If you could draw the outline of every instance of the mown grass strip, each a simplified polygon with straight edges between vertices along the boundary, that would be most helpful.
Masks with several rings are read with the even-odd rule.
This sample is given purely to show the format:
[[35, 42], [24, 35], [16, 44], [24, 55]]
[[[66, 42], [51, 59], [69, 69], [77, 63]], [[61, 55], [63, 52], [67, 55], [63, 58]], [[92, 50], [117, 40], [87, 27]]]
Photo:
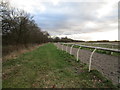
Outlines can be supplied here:
[[82, 63], [83, 62], [76, 62], [76, 61], [73, 55], [71, 55], [63, 51], [59, 50], [52, 44], [47, 44], [45, 45], [40, 47], [30, 52], [28, 52], [22, 55], [15, 59], [7, 60], [7, 61], [3, 63], [3, 88], [115, 88], [115, 87], [112, 83], [112, 82], [103, 77], [98, 71], [94, 70], [92, 70], [89, 74], [88, 70], [88, 66], [87, 65]]

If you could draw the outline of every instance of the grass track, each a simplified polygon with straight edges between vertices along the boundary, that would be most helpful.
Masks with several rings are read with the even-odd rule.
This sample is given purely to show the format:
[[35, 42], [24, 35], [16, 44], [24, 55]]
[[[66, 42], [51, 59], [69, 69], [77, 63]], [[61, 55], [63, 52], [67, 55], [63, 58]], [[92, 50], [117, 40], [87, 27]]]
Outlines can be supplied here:
[[28, 52], [19, 56], [19, 58], [8, 60], [7, 61], [3, 63], [3, 88], [82, 88], [99, 87], [105, 88], [114, 87], [110, 81], [103, 77], [100, 73], [95, 70], [89, 73], [87, 67], [88, 66], [80, 62], [76, 62], [74, 57], [63, 51], [59, 50], [52, 44], [47, 44], [45, 45], [40, 47], [30, 52]]

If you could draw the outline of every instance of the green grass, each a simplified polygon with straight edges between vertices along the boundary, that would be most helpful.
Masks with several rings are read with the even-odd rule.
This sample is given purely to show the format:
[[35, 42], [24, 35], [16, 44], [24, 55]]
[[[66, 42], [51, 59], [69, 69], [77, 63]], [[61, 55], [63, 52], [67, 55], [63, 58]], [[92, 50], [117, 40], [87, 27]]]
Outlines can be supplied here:
[[[105, 54], [115, 56], [120, 56], [120, 53], [118, 52], [114, 52], [103, 50], [96, 49], [98, 50], [94, 51], [101, 54]], [[81, 47], [81, 49], [88, 50], [92, 52], [94, 49], [85, 47]], [[75, 46], [77, 45], [73, 46], [75, 48], [79, 48], [81, 46]], [[68, 45], [70, 47], [73, 45]], [[66, 46], [66, 45], [65, 44], [65, 46]]]
[[[110, 43], [106, 44], [102, 44], [101, 42], [101, 44], [89, 43], [82, 43], [82, 45], [93, 46], [106, 48], [107, 48], [120, 49], [119, 44], [118, 45], [114, 45], [114, 42], [113, 45], [109, 44]], [[80, 44], [79, 42], [78, 44]]]
[[87, 65], [80, 62], [76, 62], [76, 59], [71, 55], [63, 51], [59, 50], [52, 44], [47, 44], [45, 45], [40, 47], [30, 52], [28, 52], [22, 55], [15, 59], [7, 60], [7, 61], [3, 63], [3, 88], [55, 88], [92, 88], [115, 88], [115, 86], [108, 80], [101, 75], [102, 74], [95, 70], [93, 70], [90, 72], [88, 72], [88, 67]]

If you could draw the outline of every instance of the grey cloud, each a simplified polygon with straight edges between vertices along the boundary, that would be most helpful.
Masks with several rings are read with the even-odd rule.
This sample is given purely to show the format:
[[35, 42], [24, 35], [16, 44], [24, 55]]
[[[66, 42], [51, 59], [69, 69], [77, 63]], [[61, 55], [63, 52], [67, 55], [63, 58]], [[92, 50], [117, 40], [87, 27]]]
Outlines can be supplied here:
[[[59, 35], [63, 34], [66, 35], [75, 34], [79, 33], [79, 34], [83, 33], [100, 32], [109, 30], [116, 29], [116, 27], [111, 26], [108, 24], [117, 23], [117, 10], [116, 8], [112, 10], [111, 14], [107, 16], [100, 18], [98, 18], [97, 13], [97, 12], [100, 8], [106, 4], [107, 3], [100, 2], [102, 3], [94, 2], [63, 2], [64, 3], [60, 3], [60, 5], [54, 6], [53, 5], [48, 3], [44, 3], [45, 6], [46, 4], [46, 12], [43, 14], [39, 14], [38, 12], [38, 16], [36, 20], [41, 27], [41, 28], [46, 30], [52, 35]], [[99, 27], [94, 28], [90, 28], [86, 27], [87, 22], [91, 22], [96, 24]]]

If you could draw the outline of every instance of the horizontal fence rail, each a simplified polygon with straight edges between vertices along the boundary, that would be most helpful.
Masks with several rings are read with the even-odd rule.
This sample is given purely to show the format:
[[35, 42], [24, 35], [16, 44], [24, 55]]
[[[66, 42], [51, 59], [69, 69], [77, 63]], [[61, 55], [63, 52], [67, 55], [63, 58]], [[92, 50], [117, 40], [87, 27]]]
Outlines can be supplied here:
[[[79, 59], [84, 63], [88, 64], [89, 65], [88, 70], [90, 73], [91, 69], [95, 68], [103, 74], [108, 78], [112, 80], [114, 84], [115, 83], [116, 85], [116, 83], [120, 83], [119, 81], [120, 81], [119, 75], [120, 77], [120, 75], [118, 67], [118, 57], [110, 55], [95, 53], [97, 49], [98, 50], [110, 51], [111, 53], [114, 52], [120, 53], [120, 50], [118, 49], [105, 48], [92, 46], [88, 46], [79, 44], [71, 43], [59, 43], [61, 42], [54, 44], [57, 45], [58, 48], [71, 54], [75, 56], [76, 57], [76, 61], [79, 61]], [[93, 51], [92, 52], [88, 50], [86, 51], [87, 50], [82, 50], [82, 47], [87, 48], [93, 49]], [[74, 46], [79, 46], [78, 48], [74, 48]]]
[[114, 52], [120, 52], [120, 50], [118, 49], [105, 48], [92, 46], [83, 45], [79, 44], [69, 43], [62, 43], [60, 44], [64, 44], [68, 45], [66, 44], [73, 45], [74, 45], [87, 48], [95, 49], [95, 48], [99, 50], [102, 50]]
[[114, 44], [112, 43], [80, 43], [83, 44], [98, 44], [109, 45], [117, 45], [118, 47], [119, 43]]

